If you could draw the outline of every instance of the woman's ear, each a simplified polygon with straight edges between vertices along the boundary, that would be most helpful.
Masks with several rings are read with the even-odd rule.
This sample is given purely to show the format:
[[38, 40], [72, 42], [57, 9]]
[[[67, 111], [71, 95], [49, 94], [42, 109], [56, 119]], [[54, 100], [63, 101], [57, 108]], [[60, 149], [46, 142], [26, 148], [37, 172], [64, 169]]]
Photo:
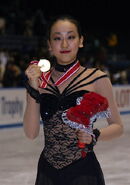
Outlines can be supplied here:
[[83, 46], [84, 37], [82, 36], [81, 35], [79, 46], [79, 48], [82, 48]]

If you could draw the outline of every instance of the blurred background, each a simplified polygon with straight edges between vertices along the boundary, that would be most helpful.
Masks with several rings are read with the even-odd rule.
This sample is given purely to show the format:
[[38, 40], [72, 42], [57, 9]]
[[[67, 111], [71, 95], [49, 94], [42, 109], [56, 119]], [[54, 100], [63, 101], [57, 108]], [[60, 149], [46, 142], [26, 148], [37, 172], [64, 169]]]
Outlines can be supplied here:
[[46, 26], [48, 21], [54, 16], [60, 14], [70, 14], [79, 20], [83, 29], [83, 32], [86, 38], [86, 40], [83, 51], [81, 53], [80, 60], [86, 65], [99, 67], [103, 70], [107, 72], [110, 77], [113, 84], [130, 84], [130, 54], [129, 50], [130, 46], [130, 31], [128, 19], [129, 12], [126, 4], [124, 0], [123, 4], [119, 2], [108, 0], [101, 1], [91, 0], [87, 0], [85, 3], [84, 0], [76, 1], [61, 0], [49, 1], [51, 0], [43, 1], [17, 0], [1, 0], [0, 5], [0, 87], [21, 87], [22, 85], [21, 79], [24, 71], [28, 64], [32, 59], [47, 58], [48, 55], [46, 50], [45, 35]]

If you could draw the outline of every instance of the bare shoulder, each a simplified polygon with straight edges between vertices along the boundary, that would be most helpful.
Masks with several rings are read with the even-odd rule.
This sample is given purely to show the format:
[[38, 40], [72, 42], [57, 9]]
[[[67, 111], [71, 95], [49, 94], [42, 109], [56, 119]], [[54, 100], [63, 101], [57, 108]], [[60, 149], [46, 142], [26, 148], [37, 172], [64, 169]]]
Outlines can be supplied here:
[[89, 68], [87, 69], [88, 73], [91, 73], [89, 74], [93, 73], [94, 77], [106, 76], [105, 75], [107, 76], [107, 73], [97, 68]]

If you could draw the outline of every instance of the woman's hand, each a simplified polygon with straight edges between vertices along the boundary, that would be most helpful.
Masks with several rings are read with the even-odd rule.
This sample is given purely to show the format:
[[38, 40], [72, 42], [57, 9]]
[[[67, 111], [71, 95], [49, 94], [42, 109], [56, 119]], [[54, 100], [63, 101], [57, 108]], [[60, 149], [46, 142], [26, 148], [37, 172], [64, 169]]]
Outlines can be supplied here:
[[26, 70], [25, 73], [27, 76], [29, 80], [29, 83], [33, 88], [38, 89], [41, 81], [39, 78], [40, 77], [42, 72], [40, 71], [40, 67], [38, 65], [34, 64], [30, 65], [29, 66]]
[[92, 136], [86, 132], [81, 130], [80, 129], [77, 133], [77, 136], [80, 143], [90, 144], [92, 141]]

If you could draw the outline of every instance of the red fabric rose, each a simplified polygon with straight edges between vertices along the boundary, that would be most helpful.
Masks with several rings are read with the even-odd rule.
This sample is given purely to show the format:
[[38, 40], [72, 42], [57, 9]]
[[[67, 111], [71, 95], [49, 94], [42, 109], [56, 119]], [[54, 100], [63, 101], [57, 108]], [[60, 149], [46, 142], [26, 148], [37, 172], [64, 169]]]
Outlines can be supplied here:
[[[95, 120], [95, 119], [105, 116], [105, 118], [107, 114], [106, 114], [108, 106], [108, 102], [106, 98], [94, 92], [90, 92], [83, 95], [83, 97], [79, 97], [79, 99], [77, 99], [78, 105], [75, 106], [70, 108], [66, 111], [64, 112], [62, 117], [64, 122], [68, 124], [73, 128], [81, 129], [81, 128], [86, 130], [87, 132], [92, 133], [92, 129], [93, 127], [92, 125]], [[86, 156], [86, 152], [84, 150], [86, 144], [79, 141], [78, 142], [78, 147], [82, 149], [81, 151], [82, 157], [84, 157]], [[100, 113], [105, 112], [102, 114]]]
[[89, 92], [91, 93], [87, 93], [83, 95], [83, 98], [80, 102], [80, 104], [75, 106], [76, 107], [70, 107], [72, 108], [68, 109], [67, 113], [67, 117], [68, 119], [77, 123], [82, 124], [86, 127], [88, 127], [90, 122], [90, 118], [96, 114], [103, 111], [107, 110], [108, 106], [108, 102], [106, 98], [102, 96], [101, 95], [94, 92]]

